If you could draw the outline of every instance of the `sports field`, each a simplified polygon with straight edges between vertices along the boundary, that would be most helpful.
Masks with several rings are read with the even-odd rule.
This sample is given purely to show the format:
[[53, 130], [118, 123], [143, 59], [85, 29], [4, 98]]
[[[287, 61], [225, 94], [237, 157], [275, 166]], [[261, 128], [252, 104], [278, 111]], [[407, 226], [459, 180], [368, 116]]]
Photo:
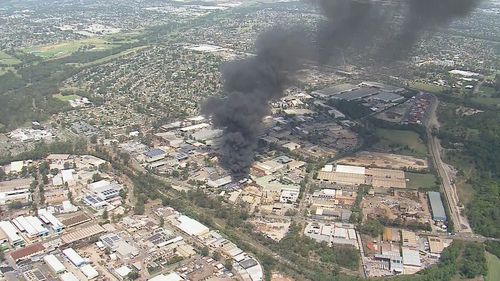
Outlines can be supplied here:
[[52, 59], [59, 58], [71, 55], [71, 54], [80, 50], [95, 51], [105, 50], [113, 48], [117, 46], [117, 45], [106, 40], [101, 38], [90, 38], [86, 39], [66, 42], [62, 43], [49, 45], [39, 46], [31, 48], [24, 50], [30, 53], [41, 57], [45, 59]]

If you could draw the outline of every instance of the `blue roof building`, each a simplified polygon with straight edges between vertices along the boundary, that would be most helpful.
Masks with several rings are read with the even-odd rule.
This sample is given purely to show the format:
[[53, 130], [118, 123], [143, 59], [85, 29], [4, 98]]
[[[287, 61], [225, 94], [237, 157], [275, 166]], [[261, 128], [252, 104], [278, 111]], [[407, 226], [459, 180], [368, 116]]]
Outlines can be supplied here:
[[441, 194], [438, 192], [428, 192], [428, 197], [431, 208], [433, 220], [439, 222], [443, 222], [447, 221], [447, 218], [444, 206], [442, 201]]

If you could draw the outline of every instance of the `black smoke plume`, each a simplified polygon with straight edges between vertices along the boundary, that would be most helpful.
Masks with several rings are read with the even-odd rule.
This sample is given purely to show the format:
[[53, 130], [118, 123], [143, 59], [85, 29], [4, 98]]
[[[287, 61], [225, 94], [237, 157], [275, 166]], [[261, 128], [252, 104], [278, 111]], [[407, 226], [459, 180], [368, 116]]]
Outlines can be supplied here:
[[356, 53], [366, 49], [379, 50], [371, 53], [392, 60], [403, 57], [407, 54], [423, 32], [445, 25], [457, 18], [465, 16], [477, 6], [480, 0], [402, 0], [386, 1], [364, 0], [305, 0], [316, 5], [324, 15], [324, 19], [319, 22], [315, 32], [306, 32], [307, 28], [289, 27], [275, 27], [259, 35], [256, 42], [256, 55], [250, 58], [232, 61], [222, 66], [223, 89], [221, 95], [210, 98], [202, 104], [202, 114], [212, 117], [214, 126], [223, 130], [223, 136], [219, 146], [220, 156], [219, 160], [223, 167], [231, 173], [234, 179], [240, 179], [248, 175], [250, 166], [253, 162], [257, 141], [263, 129], [262, 119], [270, 113], [269, 103], [282, 97], [284, 91], [295, 71], [301, 68], [306, 61], [322, 63], [336, 58], [346, 50]]

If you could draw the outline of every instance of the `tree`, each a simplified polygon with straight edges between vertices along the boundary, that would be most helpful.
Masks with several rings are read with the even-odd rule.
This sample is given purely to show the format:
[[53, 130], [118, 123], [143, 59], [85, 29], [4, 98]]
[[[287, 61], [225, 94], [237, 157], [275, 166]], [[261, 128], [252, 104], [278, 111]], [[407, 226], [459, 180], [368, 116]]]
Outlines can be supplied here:
[[204, 246], [201, 250], [200, 254], [205, 257], [209, 255], [209, 248], [206, 246]]
[[8, 209], [15, 210], [23, 208], [23, 204], [19, 201], [14, 201], [10, 203], [9, 203], [8, 207], [10, 208]]
[[139, 215], [143, 215], [145, 212], [145, 205], [144, 201], [140, 200], [137, 200], [137, 201], [134, 208], [134, 214]]
[[102, 214], [102, 218], [103, 220], [107, 220], [109, 216], [108, 213], [107, 209], [105, 209]]
[[140, 277], [139, 273], [135, 271], [131, 271], [127, 276], [127, 279], [130, 280], [135, 280], [139, 278]]
[[231, 271], [233, 268], [233, 264], [231, 259], [226, 259], [224, 265], [227, 269]]
[[165, 219], [162, 217], [160, 217], [160, 219], [159, 226], [162, 227], [163, 227], [165, 223]]
[[102, 178], [100, 174], [99, 173], [95, 173], [94, 175], [93, 173], [92, 180], [94, 182], [96, 182], [102, 180]]
[[219, 260], [223, 257], [221, 257], [221, 253], [218, 251], [214, 251], [213, 255], [213, 259], [219, 261], [221, 261]]
[[120, 197], [125, 200], [127, 197], [127, 191], [124, 187], [123, 189], [120, 189], [119, 194]]

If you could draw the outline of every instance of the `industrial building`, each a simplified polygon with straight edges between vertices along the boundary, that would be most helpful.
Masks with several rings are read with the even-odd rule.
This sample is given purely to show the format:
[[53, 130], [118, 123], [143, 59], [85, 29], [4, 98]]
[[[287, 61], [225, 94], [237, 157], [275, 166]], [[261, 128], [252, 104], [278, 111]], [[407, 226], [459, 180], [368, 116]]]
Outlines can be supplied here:
[[61, 281], [80, 281], [74, 274], [70, 272], [66, 272], [66, 273], [60, 275], [59, 277]]
[[31, 258], [39, 255], [45, 252], [46, 248], [40, 243], [35, 243], [20, 249], [10, 252], [10, 256], [12, 260], [14, 263], [18, 264]]
[[176, 219], [180, 222], [177, 226], [178, 228], [187, 234], [191, 236], [201, 236], [205, 234], [209, 233], [209, 228], [197, 221], [184, 215], [181, 215]]
[[89, 264], [87, 264], [80, 267], [81, 272], [85, 275], [88, 280], [91, 280], [99, 276], [99, 274], [97, 270], [91, 265]]
[[414, 250], [403, 247], [402, 249], [402, 253], [403, 265], [406, 266], [421, 267], [421, 261], [419, 252], [416, 250]]
[[441, 194], [438, 192], [427, 192], [429, 203], [431, 207], [432, 215], [434, 221], [437, 222], [443, 222], [447, 221], [447, 218], [444, 206], [442, 201]]
[[0, 182], [0, 205], [6, 204], [13, 201], [17, 201], [28, 202], [31, 198], [31, 193], [29, 190], [32, 179], [18, 179], [14, 180]]
[[32, 238], [39, 237], [47, 236], [49, 233], [48, 229], [44, 227], [42, 221], [36, 217], [32, 216], [19, 216], [12, 220], [12, 221], [17, 228], [22, 232], [26, 233], [28, 237]]
[[15, 248], [16, 247], [20, 247], [24, 246], [25, 242], [23, 238], [22, 237], [18, 235], [18, 231], [11, 222], [7, 221], [0, 221], [0, 227], [7, 237], [11, 246]]
[[317, 179], [328, 182], [330, 182], [341, 185], [355, 185], [355, 186], [364, 184], [372, 186], [376, 188], [382, 188], [386, 189], [391, 188], [403, 189], [406, 188], [406, 180], [404, 171], [387, 169], [373, 168], [367, 168], [359, 166], [339, 165], [334, 166], [330, 164], [326, 166], [318, 172]]
[[174, 272], [167, 275], [161, 274], [147, 280], [150, 281], [180, 281], [185, 280], [176, 273]]
[[61, 262], [55, 255], [49, 254], [51, 255], [46, 255], [43, 259], [46, 264], [53, 273], [58, 274], [64, 273], [66, 270], [66, 268]]
[[87, 263], [86, 262], [73, 248], [67, 248], [62, 251], [65, 256], [66, 256], [71, 263], [77, 267], [79, 267]]
[[144, 154], [146, 157], [146, 162], [150, 163], [164, 159], [166, 156], [165, 150], [164, 152], [163, 150], [156, 148], [154, 148], [144, 153]]
[[52, 214], [45, 209], [39, 209], [38, 212], [38, 216], [45, 224], [50, 225], [52, 229], [55, 233], [59, 233], [63, 231], [64, 227], [64, 225]]

